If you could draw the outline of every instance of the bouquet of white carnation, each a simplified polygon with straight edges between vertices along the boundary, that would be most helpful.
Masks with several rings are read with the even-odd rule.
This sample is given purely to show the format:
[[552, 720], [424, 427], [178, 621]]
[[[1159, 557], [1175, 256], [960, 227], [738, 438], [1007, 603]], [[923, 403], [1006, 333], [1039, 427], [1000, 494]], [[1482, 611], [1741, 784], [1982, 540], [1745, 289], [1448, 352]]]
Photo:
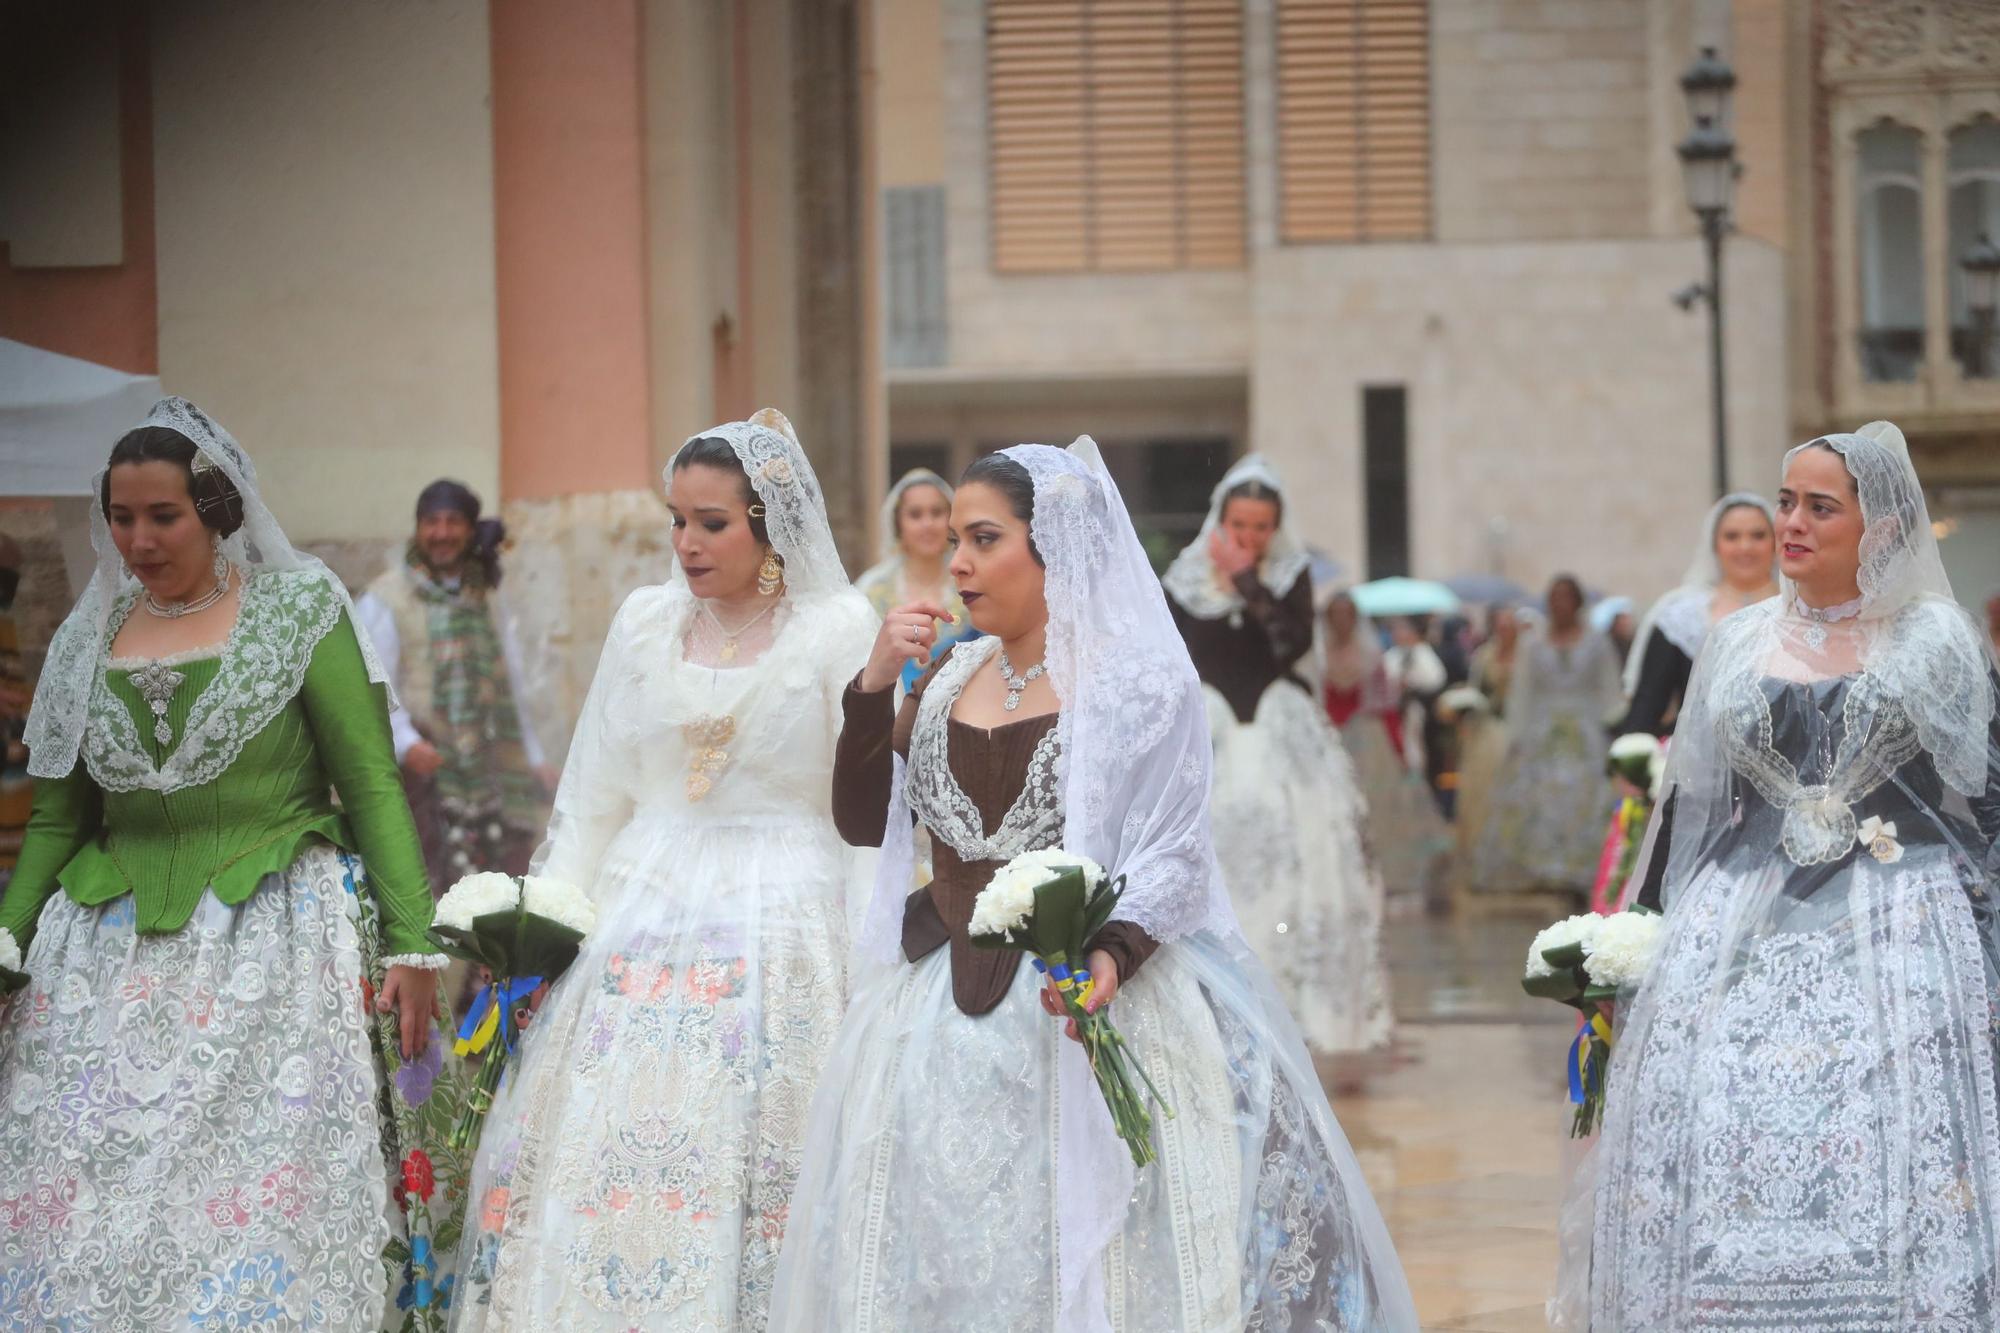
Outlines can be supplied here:
[[1438, 698], [1436, 707], [1442, 721], [1451, 722], [1462, 716], [1491, 712], [1491, 703], [1485, 694], [1474, 686], [1462, 684], [1447, 690]]
[[460, 1057], [483, 1052], [480, 1070], [466, 1107], [449, 1140], [455, 1150], [463, 1151], [475, 1136], [490, 1107], [507, 1058], [516, 1042], [513, 1008], [568, 968], [595, 922], [594, 903], [573, 885], [536, 876], [520, 879], [488, 871], [463, 878], [438, 901], [429, 936], [445, 953], [486, 969], [490, 979], [475, 998], [461, 1024], [454, 1049]]
[[10, 993], [24, 987], [30, 978], [22, 971], [23, 961], [19, 945], [11, 931], [0, 927], [0, 993]]
[[1088, 942], [1107, 924], [1122, 892], [1123, 879], [1113, 882], [1099, 865], [1085, 857], [1054, 849], [1023, 854], [998, 870], [976, 900], [968, 929], [972, 943], [980, 947], [1022, 949], [1029, 953], [1037, 970], [1048, 976], [1078, 1034], [1119, 1136], [1126, 1142], [1137, 1167], [1153, 1161], [1156, 1154], [1151, 1140], [1153, 1121], [1140, 1086], [1170, 1119], [1172, 1112], [1105, 1012], [1091, 1005], [1095, 984], [1085, 964]]
[[1571, 1101], [1576, 1107], [1571, 1136], [1584, 1138], [1593, 1132], [1602, 1118], [1608, 1062], [1615, 1039], [1606, 1004], [1641, 982], [1657, 948], [1660, 925], [1659, 914], [1643, 907], [1609, 915], [1583, 914], [1557, 922], [1538, 934], [1529, 950], [1522, 985], [1530, 995], [1557, 1000], [1578, 1010], [1583, 1017], [1567, 1059]]

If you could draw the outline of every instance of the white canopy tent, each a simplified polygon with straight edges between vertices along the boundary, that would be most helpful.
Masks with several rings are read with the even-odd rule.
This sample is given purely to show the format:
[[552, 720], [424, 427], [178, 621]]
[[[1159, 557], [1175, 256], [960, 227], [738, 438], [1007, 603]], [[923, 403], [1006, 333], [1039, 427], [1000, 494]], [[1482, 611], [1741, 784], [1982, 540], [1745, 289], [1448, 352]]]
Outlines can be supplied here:
[[163, 394], [158, 377], [132, 374], [10, 340], [0, 338], [0, 497], [54, 499], [67, 570], [73, 590], [82, 588], [92, 564], [89, 533], [90, 484], [114, 441], [142, 419]]

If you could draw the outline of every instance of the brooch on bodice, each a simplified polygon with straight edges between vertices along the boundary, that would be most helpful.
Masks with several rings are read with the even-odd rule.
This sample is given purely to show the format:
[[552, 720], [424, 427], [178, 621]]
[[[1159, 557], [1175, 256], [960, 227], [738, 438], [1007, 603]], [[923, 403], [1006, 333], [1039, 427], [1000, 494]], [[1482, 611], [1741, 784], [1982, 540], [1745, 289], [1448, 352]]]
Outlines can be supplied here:
[[157, 743], [162, 746], [169, 744], [173, 734], [167, 715], [172, 699], [186, 678], [183, 673], [158, 660], [129, 672], [129, 678], [148, 706], [155, 719], [153, 733]]
[[718, 717], [701, 717], [682, 725], [683, 735], [689, 749], [688, 768], [685, 790], [689, 803], [699, 803], [711, 792], [716, 778], [728, 762], [729, 754], [726, 747], [732, 742], [736, 728], [736, 719], [729, 714]]

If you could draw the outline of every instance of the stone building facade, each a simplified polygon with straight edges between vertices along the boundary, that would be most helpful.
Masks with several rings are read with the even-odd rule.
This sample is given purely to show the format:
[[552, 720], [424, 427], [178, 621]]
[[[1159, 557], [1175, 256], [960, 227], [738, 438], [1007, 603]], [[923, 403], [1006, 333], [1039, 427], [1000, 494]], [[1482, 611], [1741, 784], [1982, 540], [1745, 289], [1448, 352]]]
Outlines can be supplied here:
[[[0, 35], [0, 336], [142, 373], [201, 403], [243, 440], [286, 530], [359, 585], [406, 539], [416, 491], [439, 474], [461, 477], [504, 513], [517, 538], [508, 571], [529, 622], [538, 696], [558, 732], [572, 719], [618, 599], [669, 567], [659, 468], [687, 434], [770, 403], [787, 410], [810, 447], [834, 454], [823, 476], [841, 539], [860, 550], [872, 512], [868, 441], [882, 438], [874, 291], [867, 0], [595, 0], [572, 6], [525, 0], [205, 1], [101, 4], [9, 7]], [[47, 510], [0, 501], [0, 524], [46, 542]]]
[[[1185, 534], [1226, 459], [1254, 447], [1277, 460], [1297, 494], [1300, 526], [1355, 576], [1495, 572], [1532, 586], [1568, 569], [1600, 588], [1648, 597], [1674, 581], [1713, 489], [1706, 318], [1670, 303], [1705, 267], [1673, 147], [1688, 129], [1679, 76], [1701, 46], [1716, 46], [1737, 70], [1733, 130], [1743, 168], [1725, 260], [1728, 456], [1731, 483], [1772, 490], [1783, 449], [1812, 434], [1887, 414], [1906, 422], [1930, 477], [2000, 476], [1991, 382], [1960, 375], [1945, 321], [1928, 325], [1915, 380], [1868, 383], [1857, 372], [1856, 129], [1891, 111], [1923, 132], [1923, 243], [1938, 257], [1972, 165], [1951, 166], [1946, 139], [2000, 94], [1993, 6], [1842, 0], [1259, 0], [1156, 6], [1173, 40], [1149, 46], [1084, 5], [1048, 0], [881, 0], [881, 144], [887, 242], [890, 429], [895, 463], [959, 464], [995, 444], [1096, 434], [1163, 549]], [[1019, 219], [1022, 199], [1088, 230], [1092, 195], [1079, 210], [1032, 171], [1065, 111], [1043, 88], [1066, 71], [1105, 86], [1085, 114], [1115, 128], [1145, 120], [1132, 81], [1207, 87], [1219, 32], [1239, 50], [1241, 244], [1147, 263], [1094, 239], [1083, 261]], [[1147, 168], [1144, 138], [1125, 128], [1084, 150], [1110, 208]], [[1943, 259], [1924, 267], [1922, 298], [1943, 309], [1951, 271]], [[1962, 549], [1983, 540], [1968, 509]]]

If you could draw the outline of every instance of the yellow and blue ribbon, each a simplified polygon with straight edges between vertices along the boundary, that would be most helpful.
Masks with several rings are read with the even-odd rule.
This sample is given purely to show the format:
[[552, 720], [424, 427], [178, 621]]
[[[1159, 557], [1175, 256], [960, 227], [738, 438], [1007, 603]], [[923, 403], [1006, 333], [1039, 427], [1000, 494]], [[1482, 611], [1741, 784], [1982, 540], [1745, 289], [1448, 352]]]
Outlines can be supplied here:
[[1039, 956], [1033, 956], [1032, 962], [1038, 972], [1046, 973], [1054, 980], [1057, 990], [1087, 1010], [1094, 991], [1095, 982], [1086, 968], [1072, 969], [1063, 963], [1047, 963]]
[[[488, 983], [476, 996], [458, 1030], [454, 1044], [454, 1054], [460, 1057], [485, 1051], [492, 1043], [495, 1033], [500, 1030], [503, 1014], [531, 996], [542, 980], [538, 975], [508, 979], [503, 983]], [[511, 1052], [516, 1042], [514, 1025], [509, 1021], [506, 1025], [505, 1047]]]
[[1580, 1106], [1585, 1101], [1591, 1038], [1602, 1041], [1608, 1049], [1612, 1041], [1612, 1028], [1601, 1011], [1592, 1013], [1587, 1021], [1580, 1024], [1569, 1054], [1569, 1101]]

